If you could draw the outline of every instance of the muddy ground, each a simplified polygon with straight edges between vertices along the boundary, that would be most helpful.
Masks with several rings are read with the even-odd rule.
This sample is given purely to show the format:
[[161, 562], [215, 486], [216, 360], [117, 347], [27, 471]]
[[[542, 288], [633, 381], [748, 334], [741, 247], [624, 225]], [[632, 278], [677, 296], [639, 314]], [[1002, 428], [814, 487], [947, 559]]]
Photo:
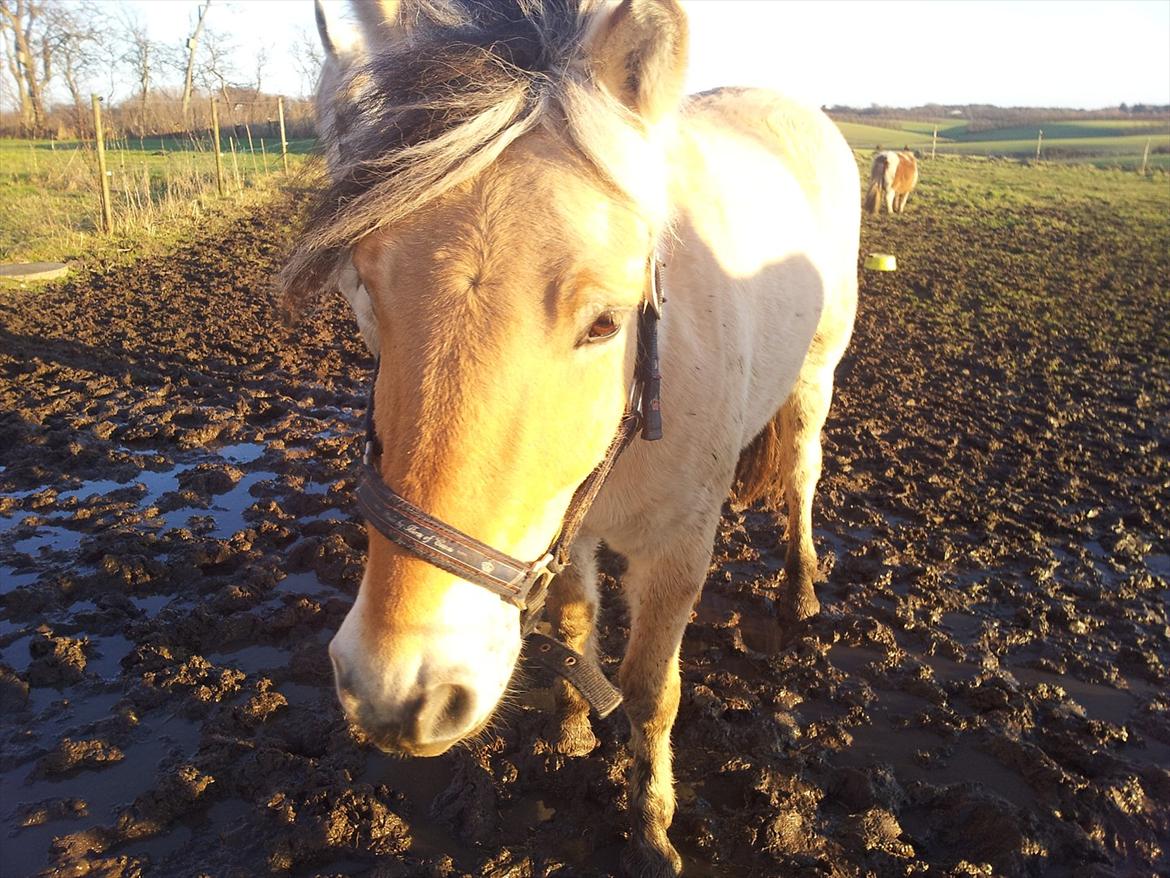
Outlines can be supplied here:
[[[823, 614], [804, 630], [783, 631], [773, 620], [782, 563], [770, 515], [727, 511], [701, 606], [684, 646], [682, 707], [674, 735], [680, 808], [672, 833], [692, 875], [1153, 875], [1170, 871], [1170, 618], [1170, 430], [1170, 233], [1098, 211], [1018, 208], [1007, 225], [944, 213], [925, 196], [903, 218], [866, 220], [864, 248], [897, 252], [902, 269], [891, 275], [864, 274], [857, 336], [840, 371], [817, 510]], [[549, 682], [536, 674], [484, 743], [431, 760], [391, 760], [351, 737], [334, 701], [326, 646], [357, 590], [366, 539], [354, 511], [352, 467], [369, 361], [339, 297], [293, 333], [279, 326], [268, 290], [295, 208], [286, 202], [165, 258], [0, 297], [0, 808], [3, 875], [148, 875], [601, 876], [615, 873], [625, 830], [626, 729], [620, 712], [598, 726], [600, 749], [583, 759], [553, 753]], [[614, 582], [607, 583], [604, 642], [612, 675], [627, 629]]]

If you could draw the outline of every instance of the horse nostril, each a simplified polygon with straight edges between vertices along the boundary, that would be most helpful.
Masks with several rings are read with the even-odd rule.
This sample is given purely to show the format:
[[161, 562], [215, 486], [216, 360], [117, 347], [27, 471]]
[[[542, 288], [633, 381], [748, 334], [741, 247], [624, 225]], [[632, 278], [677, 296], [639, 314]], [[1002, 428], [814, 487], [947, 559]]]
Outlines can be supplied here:
[[351, 714], [358, 709], [358, 700], [355, 694], [349, 675], [338, 660], [331, 654], [336, 690], [339, 700], [344, 710]]
[[447, 740], [461, 736], [473, 722], [474, 698], [471, 690], [462, 686], [451, 684], [441, 684], [428, 691], [425, 704], [423, 721], [420, 725], [429, 738], [436, 740]]

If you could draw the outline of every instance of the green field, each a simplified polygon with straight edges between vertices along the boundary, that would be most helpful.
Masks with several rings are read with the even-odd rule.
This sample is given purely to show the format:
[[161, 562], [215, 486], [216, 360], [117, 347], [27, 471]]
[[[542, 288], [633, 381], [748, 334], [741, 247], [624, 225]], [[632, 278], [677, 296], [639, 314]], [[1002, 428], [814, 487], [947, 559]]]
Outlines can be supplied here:
[[[107, 169], [114, 222], [114, 234], [102, 234], [96, 155], [91, 142], [0, 140], [0, 261], [71, 261], [100, 252], [108, 256], [133, 252], [174, 237], [207, 215], [253, 199], [283, 179], [278, 143], [254, 141], [250, 150], [247, 141], [234, 142], [225, 135], [222, 139], [225, 196], [219, 196], [214, 155], [209, 139], [153, 138], [111, 141], [107, 148]], [[311, 139], [289, 142], [290, 171], [298, 170], [315, 143]]]
[[[1017, 162], [1001, 161], [977, 156], [940, 154], [934, 161], [923, 163], [919, 184], [911, 197], [909, 211], [920, 201], [929, 206], [932, 213], [953, 214], [952, 223], [974, 224], [987, 229], [1010, 228], [1026, 214], [1032, 222], [1037, 214], [1059, 205], [1062, 212], [1095, 211], [1105, 206], [1117, 217], [1143, 225], [1160, 226], [1163, 230], [1170, 225], [1170, 182], [1164, 173], [1157, 172], [1144, 178], [1128, 170], [1061, 163], [1042, 163], [1025, 166]], [[870, 151], [854, 150], [863, 180], [869, 171]], [[1058, 222], [1054, 215], [1047, 221]]]
[[1170, 122], [1154, 122], [1131, 120], [1099, 120], [1041, 122], [1032, 126], [1017, 125], [971, 131], [971, 123], [952, 119], [933, 121], [909, 121], [880, 119], [873, 122], [837, 121], [838, 126], [854, 149], [897, 148], [905, 146], [922, 151], [931, 149], [933, 130], [938, 129], [937, 154], [996, 156], [1015, 158], [1035, 158], [1038, 130], [1043, 130], [1041, 158], [1046, 161], [1088, 163], [1101, 167], [1138, 168], [1146, 145], [1150, 144], [1149, 167], [1170, 169]]

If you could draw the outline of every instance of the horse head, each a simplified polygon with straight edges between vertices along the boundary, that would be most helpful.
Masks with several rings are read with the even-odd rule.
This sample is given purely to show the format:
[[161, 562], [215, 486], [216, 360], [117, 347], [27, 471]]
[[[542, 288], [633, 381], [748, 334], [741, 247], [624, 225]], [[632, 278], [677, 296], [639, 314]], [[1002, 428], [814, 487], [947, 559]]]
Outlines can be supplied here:
[[[685, 67], [686, 19], [674, 0], [632, 0], [582, 9], [565, 2], [361, 3], [362, 59], [330, 69], [340, 80], [328, 87], [349, 103], [326, 132], [332, 177], [283, 276], [286, 300], [297, 308], [352, 269], [369, 299], [380, 366], [373, 397], [382, 482], [428, 514], [516, 559], [536, 559], [557, 536], [575, 490], [605, 455], [628, 403], [637, 343], [636, 314], [649, 284], [649, 259], [666, 217], [666, 146]], [[357, 598], [330, 646], [338, 696], [348, 715], [384, 750], [435, 756], [485, 726], [505, 693], [521, 648], [519, 610], [484, 588], [422, 560], [370, 528], [368, 560]]]

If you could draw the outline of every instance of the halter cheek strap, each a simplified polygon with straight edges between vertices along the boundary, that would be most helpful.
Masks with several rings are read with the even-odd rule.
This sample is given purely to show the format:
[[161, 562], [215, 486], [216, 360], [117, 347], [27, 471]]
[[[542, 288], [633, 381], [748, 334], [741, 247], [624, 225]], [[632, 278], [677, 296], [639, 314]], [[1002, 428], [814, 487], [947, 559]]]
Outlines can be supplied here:
[[635, 374], [629, 403], [605, 456], [574, 492], [558, 535], [543, 556], [532, 563], [521, 562], [430, 515], [385, 485], [376, 464], [383, 450], [374, 425], [374, 391], [380, 362], [375, 368], [365, 418], [365, 446], [357, 491], [358, 506], [369, 523], [384, 537], [429, 564], [486, 589], [520, 609], [521, 635], [532, 648], [529, 656], [571, 683], [602, 718], [612, 712], [621, 702], [621, 693], [608, 681], [595, 662], [589, 661], [565, 644], [534, 630], [541, 619], [550, 581], [569, 565], [569, 551], [587, 514], [621, 453], [629, 446], [640, 428], [643, 440], [658, 440], [662, 435], [657, 327], [663, 304], [657, 259], [650, 259], [647, 297], [639, 311]]

